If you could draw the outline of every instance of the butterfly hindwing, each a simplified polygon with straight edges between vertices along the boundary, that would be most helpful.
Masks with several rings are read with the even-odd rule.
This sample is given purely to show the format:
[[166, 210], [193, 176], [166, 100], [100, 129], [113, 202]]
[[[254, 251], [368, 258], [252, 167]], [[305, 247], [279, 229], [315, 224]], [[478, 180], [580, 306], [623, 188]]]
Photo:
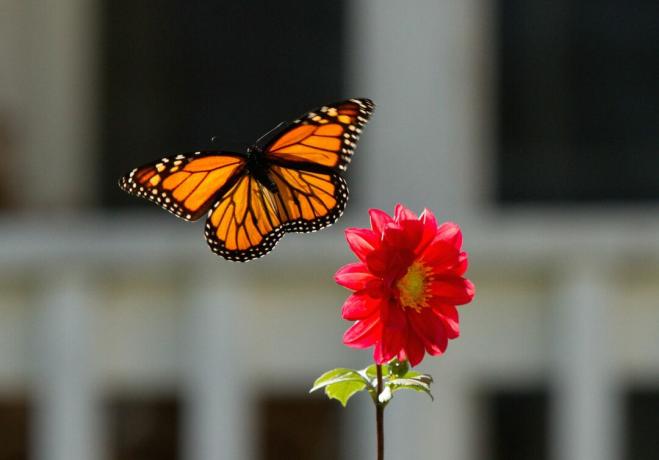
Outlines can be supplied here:
[[221, 189], [231, 185], [243, 172], [246, 161], [242, 155], [217, 151], [201, 151], [188, 154], [184, 154], [163, 158], [159, 161], [136, 168], [128, 174], [120, 179], [119, 184], [124, 191], [154, 202], [179, 217], [189, 221], [197, 220], [209, 210]]
[[284, 223], [284, 227], [287, 232], [310, 232], [319, 230], [332, 224], [343, 214], [348, 197], [348, 189], [344, 179], [337, 174], [314, 172], [283, 167], [275, 165], [271, 167], [271, 175], [278, 190], [276, 197], [277, 209]]
[[263, 256], [271, 251], [284, 232], [284, 222], [280, 219], [275, 202], [274, 194], [266, 188], [250, 175], [246, 174], [235, 183], [214, 205], [206, 222], [205, 234], [207, 242], [214, 252], [229, 260], [244, 261]]
[[368, 99], [350, 99], [317, 108], [305, 114], [290, 124], [265, 146], [265, 156], [272, 161], [284, 163], [311, 164], [317, 167], [345, 170], [350, 161], [363, 127], [369, 119], [374, 109], [374, 103]]
[[244, 261], [263, 256], [271, 251], [285, 232], [309, 232], [319, 230], [335, 222], [342, 215], [348, 196], [347, 186], [343, 178], [336, 174], [327, 174], [303, 171], [277, 166], [273, 166], [269, 172], [278, 190], [274, 194], [250, 175], [244, 175], [216, 202], [207, 219], [205, 233], [208, 244], [214, 252], [230, 260]]

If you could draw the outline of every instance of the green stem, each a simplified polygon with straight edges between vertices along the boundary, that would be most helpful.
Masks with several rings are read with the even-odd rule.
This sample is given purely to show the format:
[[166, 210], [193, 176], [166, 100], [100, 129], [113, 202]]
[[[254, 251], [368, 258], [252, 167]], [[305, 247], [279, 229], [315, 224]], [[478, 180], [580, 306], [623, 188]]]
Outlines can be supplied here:
[[383, 420], [384, 404], [378, 399], [383, 390], [382, 368], [380, 364], [376, 365], [377, 377], [377, 395], [375, 399], [376, 411], [377, 444], [377, 460], [384, 460], [384, 431], [383, 426], [384, 418]]

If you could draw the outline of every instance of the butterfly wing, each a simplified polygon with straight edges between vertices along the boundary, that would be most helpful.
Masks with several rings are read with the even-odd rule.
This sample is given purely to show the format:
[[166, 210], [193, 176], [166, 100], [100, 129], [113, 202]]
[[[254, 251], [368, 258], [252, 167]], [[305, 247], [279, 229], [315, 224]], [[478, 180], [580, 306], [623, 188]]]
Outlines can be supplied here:
[[249, 173], [246, 156], [240, 154], [216, 151], [205, 151], [171, 157], [135, 169], [120, 179], [120, 187], [129, 193], [146, 198], [185, 220], [196, 220], [209, 210], [205, 232], [207, 241], [213, 251], [229, 260], [245, 261], [268, 254], [285, 232], [306, 232], [318, 230], [335, 222], [343, 212], [348, 196], [348, 191], [344, 180], [339, 174], [349, 163], [362, 128], [371, 115], [374, 105], [368, 99], [350, 99], [313, 110], [279, 130], [263, 150], [270, 166], [266, 173], [277, 189], [272, 191]]
[[348, 197], [348, 189], [345, 181], [340, 175], [329, 172], [315, 172], [273, 165], [270, 174], [278, 189], [275, 199], [278, 213], [283, 223], [284, 230], [288, 232], [311, 232], [319, 230], [332, 224], [343, 214]]
[[279, 192], [277, 196], [277, 209], [284, 223], [285, 230], [291, 232], [308, 232], [318, 230], [334, 223], [343, 213], [348, 197], [348, 187], [340, 174], [349, 164], [363, 127], [369, 119], [374, 109], [374, 103], [368, 99], [350, 99], [317, 108], [299, 118], [267, 145], [265, 155], [272, 164], [269, 173]]
[[216, 202], [207, 219], [205, 233], [208, 244], [214, 252], [229, 260], [245, 261], [260, 257], [270, 252], [285, 232], [308, 232], [317, 230], [330, 225], [338, 219], [343, 212], [347, 198], [347, 188], [344, 179], [335, 174], [326, 174], [294, 170], [273, 166], [271, 171], [273, 179], [278, 189], [276, 193], [271, 192], [251, 175], [245, 174]]
[[205, 233], [206, 239], [213, 252], [227, 259], [237, 261], [245, 261], [260, 257], [271, 251], [284, 232], [282, 220], [276, 206], [275, 195], [266, 188], [251, 175], [245, 174], [216, 202], [207, 219]]
[[218, 194], [232, 186], [245, 172], [246, 159], [242, 155], [218, 151], [200, 151], [189, 154], [184, 154], [163, 158], [159, 161], [136, 168], [120, 179], [119, 186], [128, 193], [148, 199], [181, 218], [190, 221], [197, 220], [211, 208]]
[[290, 164], [294, 167], [304, 168], [334, 170], [345, 170], [350, 161], [363, 127], [369, 119], [374, 109], [374, 103], [368, 99], [349, 99], [312, 110], [290, 124], [275, 137], [265, 148], [265, 154], [268, 159], [276, 163]]
[[280, 130], [266, 146], [263, 153], [270, 164], [268, 175], [276, 187], [276, 192], [272, 192], [250, 175], [245, 175], [226, 192], [210, 212], [205, 231], [207, 241], [214, 252], [230, 260], [245, 261], [260, 257], [270, 252], [285, 232], [309, 232], [321, 229], [334, 223], [343, 213], [348, 197], [348, 191], [345, 181], [339, 174], [349, 163], [363, 126], [368, 120], [374, 108], [373, 102], [366, 99], [351, 99], [312, 110]]

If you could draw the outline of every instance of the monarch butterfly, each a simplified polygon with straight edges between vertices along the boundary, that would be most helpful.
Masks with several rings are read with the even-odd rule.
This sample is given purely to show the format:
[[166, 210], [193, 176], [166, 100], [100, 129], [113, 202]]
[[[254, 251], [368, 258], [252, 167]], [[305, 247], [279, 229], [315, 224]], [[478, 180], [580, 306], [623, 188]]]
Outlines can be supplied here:
[[285, 232], [312, 232], [333, 224], [343, 213], [348, 197], [348, 188], [340, 173], [345, 170], [350, 160], [362, 129], [371, 116], [375, 104], [369, 99], [349, 99], [320, 107], [312, 110], [293, 121], [277, 127], [259, 139], [243, 153], [214, 150], [206, 150], [166, 157], [158, 161], [136, 168], [119, 180], [119, 187], [128, 193], [148, 199], [184, 220], [195, 221], [208, 212], [205, 229], [205, 237], [212, 251], [228, 260], [247, 261], [268, 254]]

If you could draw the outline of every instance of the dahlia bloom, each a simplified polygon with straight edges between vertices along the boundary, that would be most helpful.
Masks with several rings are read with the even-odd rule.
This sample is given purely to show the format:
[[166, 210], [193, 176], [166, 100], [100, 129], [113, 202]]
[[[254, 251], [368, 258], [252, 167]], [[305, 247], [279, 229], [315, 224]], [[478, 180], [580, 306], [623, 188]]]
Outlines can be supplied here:
[[425, 354], [438, 355], [445, 351], [449, 340], [459, 336], [459, 319], [456, 306], [470, 302], [474, 296], [474, 285], [464, 277], [468, 264], [467, 253], [462, 251], [462, 235], [458, 225], [448, 222], [438, 225], [433, 213], [426, 209], [418, 217], [411, 211], [398, 203], [393, 218], [381, 210], [373, 209], [369, 210], [371, 228], [350, 228], [346, 230], [347, 243], [360, 261], [343, 266], [335, 275], [335, 282], [355, 292], [346, 301], [342, 308], [342, 318], [356, 322], [344, 333], [343, 342], [348, 346], [358, 348], [374, 347], [374, 358], [377, 364], [383, 364], [396, 357], [400, 360], [408, 359], [412, 366], [421, 362]]

